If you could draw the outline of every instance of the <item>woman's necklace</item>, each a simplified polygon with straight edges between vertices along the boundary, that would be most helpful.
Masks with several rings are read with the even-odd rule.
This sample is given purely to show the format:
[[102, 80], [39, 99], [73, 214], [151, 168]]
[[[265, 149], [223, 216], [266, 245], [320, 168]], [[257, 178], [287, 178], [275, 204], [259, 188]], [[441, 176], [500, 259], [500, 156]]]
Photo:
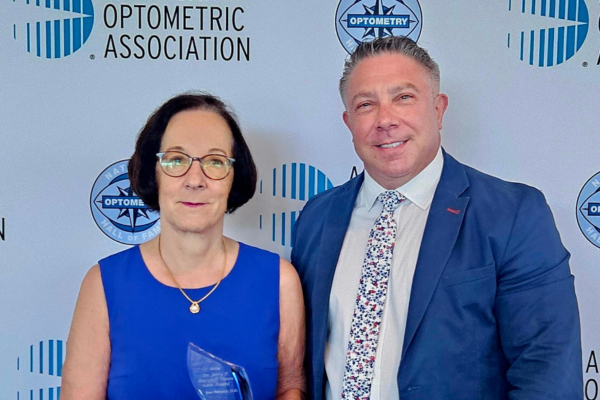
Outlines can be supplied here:
[[196, 314], [200, 312], [200, 303], [210, 296], [216, 289], [218, 287], [224, 276], [226, 267], [227, 259], [226, 249], [224, 239], [222, 236], [222, 245], [224, 257], [222, 272], [221, 276], [218, 281], [213, 287], [205, 296], [200, 299], [196, 301], [192, 300], [185, 292], [179, 284], [165, 261], [162, 255], [161, 248], [161, 235], [159, 235], [158, 240], [158, 247], [159, 255], [170, 276], [176, 285], [179, 290], [183, 295], [191, 304], [189, 309], [192, 314]]

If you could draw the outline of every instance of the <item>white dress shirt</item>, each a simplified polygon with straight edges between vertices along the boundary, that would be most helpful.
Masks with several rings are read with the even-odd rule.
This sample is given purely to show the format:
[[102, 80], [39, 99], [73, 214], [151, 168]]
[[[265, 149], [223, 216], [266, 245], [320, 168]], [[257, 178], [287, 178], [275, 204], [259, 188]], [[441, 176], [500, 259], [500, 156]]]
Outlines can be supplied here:
[[[395, 211], [394, 215], [397, 225], [396, 243], [392, 261], [386, 304], [383, 313], [376, 355], [370, 400], [383, 400], [400, 399], [397, 384], [397, 374], [400, 363], [412, 283], [418, 255], [431, 203], [442, 172], [443, 164], [443, 156], [440, 148], [432, 162], [415, 177], [397, 190], [407, 198]], [[369, 234], [383, 207], [377, 199], [380, 194], [387, 190], [382, 187], [365, 171], [364, 181], [358, 194], [339, 257], [332, 285], [329, 302], [328, 332], [325, 355], [326, 385], [326, 400], [341, 400], [346, 354], [358, 287]]]

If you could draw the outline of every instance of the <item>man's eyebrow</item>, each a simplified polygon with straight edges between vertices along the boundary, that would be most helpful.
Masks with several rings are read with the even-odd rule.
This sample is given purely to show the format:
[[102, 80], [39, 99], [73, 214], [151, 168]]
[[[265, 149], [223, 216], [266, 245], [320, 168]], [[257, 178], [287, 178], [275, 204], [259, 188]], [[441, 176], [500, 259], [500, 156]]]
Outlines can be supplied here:
[[399, 85], [392, 87], [388, 89], [388, 93], [392, 94], [400, 92], [406, 89], [411, 89], [418, 93], [419, 91], [418, 87], [411, 83], [407, 83], [405, 84]]
[[[411, 89], [418, 93], [420, 92], [419, 88], [415, 85], [411, 83], [404, 84], [398, 85], [392, 87], [387, 90], [389, 94], [394, 94], [402, 91], [407, 89]], [[353, 104], [357, 99], [372, 98], [376, 96], [374, 91], [363, 91], [355, 94], [351, 99], [350, 104]]]
[[371, 98], [375, 97], [375, 93], [371, 91], [367, 92], [368, 91], [364, 91], [362, 92], [356, 93], [351, 99], [351, 104], [353, 104], [357, 99], [362, 98]]

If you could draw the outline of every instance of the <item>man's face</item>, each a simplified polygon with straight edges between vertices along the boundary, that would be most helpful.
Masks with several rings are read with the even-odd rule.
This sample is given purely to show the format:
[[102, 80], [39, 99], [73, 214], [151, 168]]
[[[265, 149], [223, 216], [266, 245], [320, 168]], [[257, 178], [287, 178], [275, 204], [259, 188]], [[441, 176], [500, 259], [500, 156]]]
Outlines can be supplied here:
[[426, 69], [417, 62], [400, 54], [383, 54], [361, 60], [348, 78], [346, 93], [346, 110], [343, 114], [344, 121], [352, 134], [355, 150], [363, 162], [367, 171], [379, 184], [388, 189], [397, 188], [409, 181], [427, 166], [434, 158], [440, 145], [440, 135], [439, 131], [442, 127], [442, 119], [448, 103], [447, 95], [437, 93], [437, 87]]

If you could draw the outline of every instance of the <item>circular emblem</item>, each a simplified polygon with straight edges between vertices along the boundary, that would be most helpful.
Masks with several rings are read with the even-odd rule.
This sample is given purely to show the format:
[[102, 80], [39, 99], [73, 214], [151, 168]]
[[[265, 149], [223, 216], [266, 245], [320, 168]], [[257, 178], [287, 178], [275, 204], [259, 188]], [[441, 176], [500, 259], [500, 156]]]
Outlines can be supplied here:
[[12, 30], [13, 39], [18, 40], [26, 51], [41, 58], [54, 59], [66, 57], [78, 51], [90, 37], [94, 23], [94, 8], [91, 0], [80, 0], [71, 2], [66, 0], [62, 1], [57, 0], [33, 1], [28, 0], [17, 6], [25, 8], [14, 22]]
[[92, 215], [97, 225], [108, 237], [122, 244], [133, 245], [139, 244], [147, 241], [160, 233], [159, 213], [149, 209], [137, 195], [131, 190], [127, 170], [129, 160], [123, 160], [113, 164], [100, 173], [93, 186], [90, 197], [90, 204]]
[[590, 16], [585, 0], [571, 0], [567, 2], [561, 1], [538, 2], [532, 1], [530, 5], [525, 2], [508, 2], [508, 8], [516, 23], [507, 25], [513, 30], [507, 34], [507, 48], [523, 62], [535, 67], [550, 67], [561, 64], [570, 59], [580, 50], [586, 39], [590, 25]]
[[406, 36], [417, 42], [420, 36], [422, 27], [422, 12], [418, 0], [341, 0], [336, 11], [336, 31], [340, 42], [350, 55], [360, 43], [382, 37], [391, 36]]
[[[263, 243], [265, 247], [278, 251], [284, 248], [284, 255], [290, 255], [286, 253], [291, 249], [293, 243], [294, 227], [302, 209], [308, 200], [314, 196], [329, 189], [333, 188], [333, 184], [323, 171], [312, 165], [299, 162], [290, 162], [274, 168], [266, 174], [267, 178], [260, 180], [259, 189], [260, 207], [257, 211], [259, 215], [258, 227], [264, 233], [263, 238], [270, 238], [270, 242]], [[270, 244], [277, 244], [271, 247]]]
[[579, 227], [586, 238], [594, 245], [600, 248], [600, 172], [599, 172], [588, 180], [581, 190], [578, 196], [576, 214]]

